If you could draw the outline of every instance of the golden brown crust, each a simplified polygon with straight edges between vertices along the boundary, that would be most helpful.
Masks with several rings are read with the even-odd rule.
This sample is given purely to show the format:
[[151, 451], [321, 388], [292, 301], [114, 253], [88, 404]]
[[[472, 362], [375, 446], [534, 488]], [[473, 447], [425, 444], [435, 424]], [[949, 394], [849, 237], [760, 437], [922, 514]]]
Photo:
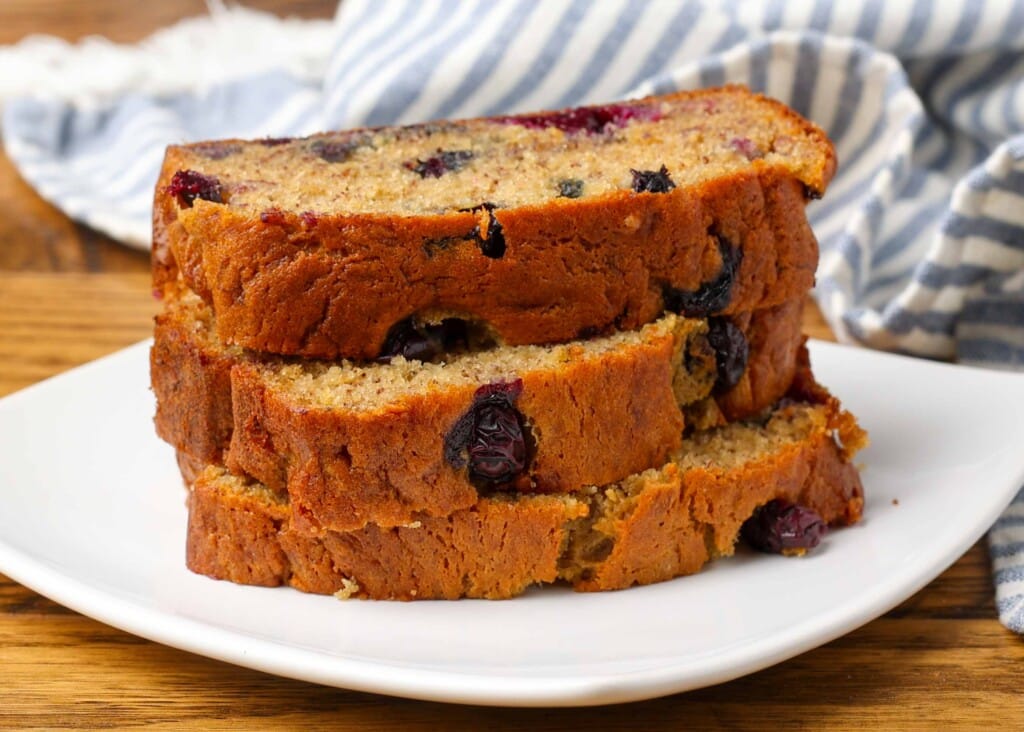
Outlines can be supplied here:
[[[693, 291], [722, 272], [721, 241], [743, 252], [726, 315], [768, 308], [802, 295], [812, 286], [819, 251], [803, 210], [809, 191], [823, 192], [835, 169], [834, 151], [822, 131], [801, 119], [803, 134], [817, 143], [818, 155], [797, 178], [792, 171], [759, 160], [740, 172], [658, 194], [623, 191], [577, 200], [557, 199], [544, 204], [494, 210], [508, 248], [500, 259], [485, 257], [466, 233], [487, 224], [487, 213], [466, 211], [430, 215], [324, 214], [312, 220], [297, 211], [276, 212], [272, 222], [263, 223], [258, 212], [198, 200], [184, 209], [165, 191], [174, 173], [189, 163], [189, 148], [169, 148], [154, 199], [154, 282], [157, 287], [169, 286], [179, 275], [213, 307], [223, 341], [261, 351], [324, 358], [372, 358], [378, 355], [389, 328], [412, 314], [443, 310], [488, 323], [506, 344], [566, 342], [586, 333], [635, 328], [658, 317], [665, 307], [665, 287]], [[772, 101], [776, 113], [795, 118], [794, 112]]]
[[829, 430], [823, 430], [766, 458], [745, 466], [742, 470], [724, 471], [711, 467], [669, 472], [650, 484], [640, 495], [628, 517], [609, 522], [601, 528], [616, 539], [609, 555], [598, 567], [574, 584], [577, 590], [588, 591], [618, 589], [657, 582], [698, 571], [709, 559], [731, 555], [741, 526], [757, 507], [777, 498], [810, 507], [831, 525], [847, 525], [858, 522], [864, 502], [858, 470], [844, 459]]
[[178, 449], [176, 452], [176, 461], [183, 480], [186, 486], [190, 486], [211, 462], [195, 457], [182, 450]]
[[158, 400], [154, 422], [158, 436], [172, 445], [207, 463], [221, 462], [233, 429], [230, 370], [237, 359], [230, 350], [217, 347], [197, 336], [196, 323], [184, 323], [178, 313], [167, 309], [155, 317], [155, 338], [150, 353], [151, 386]]
[[182, 224], [166, 226], [170, 249], [188, 285], [212, 303], [222, 340], [259, 351], [322, 358], [375, 358], [390, 327], [411, 315], [441, 310], [485, 322], [508, 344], [566, 342], [588, 332], [635, 328], [656, 318], [665, 308], [665, 287], [694, 291], [721, 273], [720, 238], [744, 252], [724, 313], [731, 314], [774, 306], [805, 293], [813, 284], [818, 248], [804, 213], [804, 185], [769, 169], [705, 183], [699, 192], [680, 188], [664, 195], [622, 193], [599, 204], [582, 201], [587, 210], [553, 211], [538, 207], [497, 211], [508, 248], [503, 259], [483, 258], [475, 244], [461, 243], [436, 252], [422, 243], [463, 233], [476, 224], [471, 213], [388, 221], [322, 216], [311, 233], [297, 216], [285, 213], [282, 225], [263, 224], [222, 206], [197, 201]]
[[597, 517], [596, 526], [608, 539], [608, 550], [600, 557], [591, 557], [584, 572], [574, 564], [573, 529], [588, 511], [599, 511], [593, 498], [576, 502], [563, 496], [521, 496], [515, 500], [486, 498], [447, 517], [425, 518], [407, 527], [387, 529], [371, 526], [352, 532], [326, 532], [316, 535], [296, 528], [286, 500], [263, 488], [236, 489], [242, 479], [224, 478], [221, 469], [211, 469], [196, 481], [190, 499], [188, 566], [196, 572], [241, 583], [266, 585], [287, 584], [311, 592], [380, 599], [414, 599], [470, 597], [513, 597], [532, 584], [566, 579], [579, 591], [619, 589], [697, 572], [712, 557], [731, 554], [741, 525], [756, 507], [776, 498], [800, 503], [818, 512], [829, 524], [842, 525], [858, 522], [864, 500], [858, 473], [846, 460], [832, 435], [838, 420], [846, 419], [829, 403], [813, 412], [814, 424], [804, 437], [733, 468], [669, 466], [634, 477], [632, 508], [626, 514]]
[[[265, 380], [263, 366], [222, 345], [188, 309], [175, 310], [175, 298], [168, 297], [168, 311], [157, 322], [153, 356], [158, 433], [174, 446], [207, 462], [225, 462], [232, 470], [250, 475], [275, 490], [289, 492], [294, 512], [310, 526], [352, 531], [368, 522], [389, 525], [408, 523], [420, 514], [445, 515], [473, 504], [479, 495], [462, 468], [455, 468], [443, 459], [443, 438], [472, 404], [475, 386], [416, 395], [377, 413], [363, 413], [301, 404]], [[606, 484], [663, 462], [680, 444], [684, 421], [680, 405], [673, 397], [673, 357], [679, 347], [664, 337], [592, 361], [580, 360], [526, 375], [517, 406], [527, 420], [537, 447], [528, 475], [514, 489], [553, 493]], [[733, 419], [755, 414], [778, 400], [788, 389], [800, 344], [800, 301], [737, 319], [753, 345], [747, 376], [722, 397]], [[700, 368], [683, 366], [699, 382]], [[211, 431], [197, 435], [195, 425], [208, 425]]]
[[244, 493], [225, 495], [218, 501], [199, 477], [190, 490], [188, 502], [189, 520], [186, 541], [186, 564], [192, 571], [229, 580], [237, 583], [262, 586], [275, 586], [287, 581], [291, 575], [291, 563], [283, 548], [280, 534], [288, 520], [288, 506], [271, 500], [256, 501], [255, 494]]
[[796, 298], [778, 306], [736, 316], [732, 319], [746, 335], [750, 356], [740, 380], [731, 389], [716, 395], [715, 400], [727, 421], [742, 419], [773, 405], [789, 388], [797, 371], [804, 338], [802, 334], [802, 319], [803, 299]]
[[842, 409], [840, 401], [815, 379], [811, 368], [809, 352], [804, 345], [798, 350], [795, 374], [787, 392], [787, 398], [799, 402], [821, 404], [828, 410], [828, 425], [835, 437], [843, 459], [848, 460], [870, 443], [867, 432], [861, 428], [852, 414]]
[[408, 526], [383, 529], [372, 525], [349, 533], [328, 532], [318, 537], [296, 530], [289, 522], [289, 505], [267, 490], [223, 490], [213, 472], [200, 476], [190, 492], [187, 564], [192, 571], [239, 583], [272, 586], [286, 583], [304, 591], [329, 595], [347, 588], [353, 596], [381, 599], [455, 599], [461, 597], [500, 599], [520, 594], [531, 584], [555, 581], [558, 573], [558, 560], [566, 535], [566, 526], [587, 512], [585, 503], [537, 495], [517, 502], [484, 498], [472, 507], [443, 518], [425, 518]]

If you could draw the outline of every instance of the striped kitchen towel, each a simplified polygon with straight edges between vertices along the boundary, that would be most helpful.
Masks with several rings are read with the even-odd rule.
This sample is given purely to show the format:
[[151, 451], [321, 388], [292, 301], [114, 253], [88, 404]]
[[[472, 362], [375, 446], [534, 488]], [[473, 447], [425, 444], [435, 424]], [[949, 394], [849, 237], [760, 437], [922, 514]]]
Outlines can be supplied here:
[[[280, 24], [260, 14], [213, 5], [210, 18], [167, 31], [137, 48], [76, 48], [37, 39], [0, 52], [0, 69], [23, 69], [0, 77], [5, 149], [26, 179], [66, 213], [129, 243], [148, 245], [150, 198], [163, 144], [191, 139], [298, 135], [318, 129], [524, 111], [735, 82], [779, 98], [822, 126], [836, 143], [841, 166], [826, 198], [807, 209], [823, 250], [815, 295], [839, 339], [876, 348], [1008, 369], [1024, 369], [1024, 0], [601, 0], [345, 0], [333, 24]], [[1024, 492], [990, 533], [1000, 615], [1007, 626], [1024, 633]], [[131, 58], [138, 73], [126, 74], [115, 59]], [[91, 73], [102, 62], [117, 73]]]

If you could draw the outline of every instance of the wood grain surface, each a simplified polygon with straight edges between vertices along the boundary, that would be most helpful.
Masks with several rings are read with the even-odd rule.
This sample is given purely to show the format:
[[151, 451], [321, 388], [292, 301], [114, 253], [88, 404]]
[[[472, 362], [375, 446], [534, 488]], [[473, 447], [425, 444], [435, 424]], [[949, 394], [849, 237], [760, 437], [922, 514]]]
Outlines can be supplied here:
[[[90, 728], [300, 729], [304, 728], [549, 730], [573, 728], [612, 729], [935, 729], [939, 727], [1020, 729], [1024, 723], [1024, 643], [996, 620], [986, 550], [980, 542], [936, 581], [885, 616], [836, 641], [770, 669], [727, 684], [653, 701], [595, 709], [535, 710], [493, 709], [417, 702], [322, 687], [242, 669], [136, 638], [66, 609], [0, 575], [0, 727], [24, 729]], [[147, 337], [156, 307], [150, 295], [147, 258], [65, 218], [21, 181], [6, 157], [0, 160], [0, 396]], [[136, 40], [161, 25], [204, 10], [201, 0], [160, 3], [127, 3], [116, 0], [3, 0], [0, 4], [0, 43], [11, 43], [32, 32], [47, 32], [71, 39], [102, 32], [120, 41]], [[280, 12], [322, 17], [333, 14], [333, 2], [264, 0], [253, 5]], [[809, 333], [826, 338], [829, 331], [812, 305], [805, 319]], [[623, 617], [624, 625], [643, 620]]]

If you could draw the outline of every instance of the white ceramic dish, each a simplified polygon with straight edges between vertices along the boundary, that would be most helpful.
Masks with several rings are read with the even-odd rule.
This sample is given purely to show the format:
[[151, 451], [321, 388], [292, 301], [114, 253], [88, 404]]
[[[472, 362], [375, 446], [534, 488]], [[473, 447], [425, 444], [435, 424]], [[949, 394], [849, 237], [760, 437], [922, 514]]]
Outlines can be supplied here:
[[539, 589], [509, 602], [345, 602], [290, 590], [241, 587], [192, 575], [183, 567], [184, 495], [171, 450], [153, 435], [147, 365], [147, 342], [1, 399], [0, 571], [54, 600], [107, 623], [169, 645], [268, 672], [347, 688], [432, 700], [503, 705], [587, 705], [643, 699], [721, 682], [769, 666], [837, 637], [882, 614], [933, 579], [983, 534], [1024, 481], [1024, 378], [815, 343], [811, 349], [816, 372], [870, 430], [874, 445], [861, 455], [868, 498], [862, 525], [832, 533], [818, 551], [803, 560], [745, 554], [717, 563], [697, 576], [622, 592], [584, 595], [558, 588]]

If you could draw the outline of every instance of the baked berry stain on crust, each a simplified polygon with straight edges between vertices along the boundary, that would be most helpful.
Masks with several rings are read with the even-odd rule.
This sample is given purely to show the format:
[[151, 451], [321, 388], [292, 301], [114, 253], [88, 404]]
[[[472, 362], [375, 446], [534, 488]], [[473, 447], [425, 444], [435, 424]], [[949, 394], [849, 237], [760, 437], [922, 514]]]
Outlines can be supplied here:
[[198, 154], [212, 160], [220, 160], [230, 156], [241, 151], [241, 145], [222, 141], [210, 141], [195, 143], [190, 147]]
[[223, 203], [223, 198], [221, 184], [216, 177], [203, 174], [193, 170], [179, 170], [173, 176], [167, 188], [167, 192], [176, 198], [180, 206], [190, 208], [196, 198], [216, 203]]
[[749, 356], [749, 344], [742, 330], [728, 318], [711, 316], [708, 320], [708, 330], [707, 339], [715, 353], [717, 376], [714, 388], [717, 394], [726, 391], [737, 385], [745, 370]]
[[543, 129], [554, 127], [568, 134], [584, 133], [591, 135], [604, 133], [610, 128], [620, 127], [634, 119], [649, 121], [655, 121], [661, 117], [660, 112], [652, 106], [611, 104], [595, 107], [579, 108], [562, 111], [503, 117], [494, 119], [499, 123], [520, 125], [529, 129]]
[[465, 125], [457, 122], [445, 120], [413, 124], [397, 128], [377, 127], [369, 129], [371, 133], [383, 133], [393, 141], [416, 140], [424, 138], [429, 138], [436, 134], [441, 134], [449, 132], [459, 132], [465, 130]]
[[483, 491], [509, 482], [525, 471], [527, 460], [527, 435], [522, 416], [513, 405], [522, 390], [522, 381], [518, 379], [511, 382], [498, 382], [482, 386], [475, 392], [473, 405], [456, 423], [445, 437], [444, 454], [446, 461], [454, 468], [468, 466], [469, 479], [477, 489]]
[[466, 166], [474, 157], [474, 153], [470, 150], [462, 150], [446, 151], [438, 150], [437, 154], [424, 160], [419, 159], [404, 163], [404, 167], [416, 173], [422, 178], [430, 177], [437, 178], [448, 172], [457, 172]]
[[827, 532], [827, 526], [819, 514], [811, 509], [802, 505], [776, 499], [756, 509], [753, 515], [743, 524], [740, 534], [743, 541], [756, 550], [767, 553], [802, 554], [818, 545]]
[[340, 141], [319, 139], [312, 142], [309, 148], [312, 153], [329, 163], [339, 163], [347, 161], [355, 151], [357, 149], [362, 146], [363, 141], [359, 139], [339, 140]]
[[684, 290], [666, 286], [663, 291], [664, 305], [670, 311], [690, 317], [702, 318], [725, 309], [731, 301], [733, 283], [743, 259], [743, 250], [730, 244], [723, 236], [712, 234], [716, 238], [722, 263], [720, 271], [714, 280], [704, 283], [696, 290]]
[[444, 354], [466, 346], [468, 338], [468, 329], [466, 321], [456, 318], [447, 318], [436, 324], [419, 324], [410, 317], [397, 323], [390, 329], [380, 354], [376, 360], [381, 363], [388, 363], [398, 355], [410, 360], [431, 361]]
[[670, 177], [666, 166], [662, 165], [658, 171], [640, 170], [631, 169], [632, 179], [632, 190], [638, 193], [646, 192], [651, 193], [666, 193], [676, 187]]

